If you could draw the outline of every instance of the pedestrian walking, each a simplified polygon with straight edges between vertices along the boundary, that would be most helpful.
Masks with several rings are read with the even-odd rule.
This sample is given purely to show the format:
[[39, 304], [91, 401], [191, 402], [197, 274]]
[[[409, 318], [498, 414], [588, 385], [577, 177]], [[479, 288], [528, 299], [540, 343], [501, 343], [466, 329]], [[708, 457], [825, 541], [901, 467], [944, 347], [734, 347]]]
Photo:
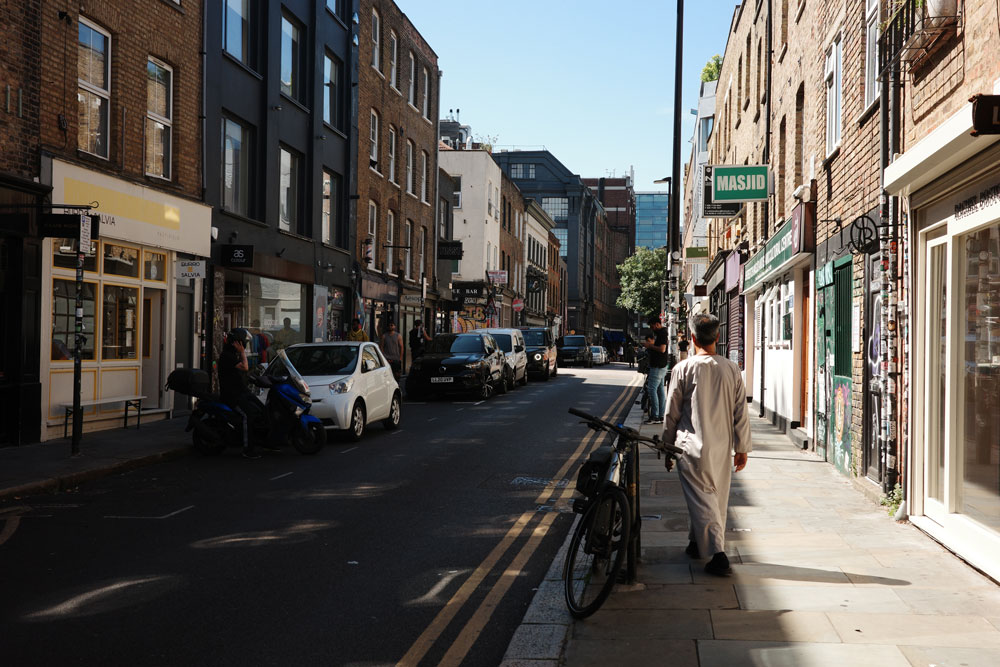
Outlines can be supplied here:
[[629, 343], [626, 347], [626, 359], [629, 368], [634, 368], [635, 364], [635, 348], [633, 344]]
[[419, 358], [423, 354], [425, 343], [432, 340], [423, 326], [421, 320], [415, 320], [413, 328], [409, 331], [409, 342], [411, 354], [411, 362]]
[[398, 381], [401, 377], [402, 361], [402, 337], [396, 330], [396, 326], [394, 322], [389, 322], [387, 331], [380, 338], [379, 344], [383, 353], [390, 364], [394, 376]]
[[351, 330], [347, 336], [347, 340], [354, 342], [368, 342], [368, 339], [367, 335], [361, 326], [360, 318], [353, 318], [352, 321]]
[[703, 553], [712, 555], [705, 567], [705, 571], [716, 576], [729, 576], [732, 571], [725, 549], [725, 530], [732, 473], [745, 468], [752, 446], [745, 388], [739, 366], [716, 353], [716, 345], [719, 335], [719, 320], [714, 315], [702, 313], [691, 317], [693, 355], [674, 366], [669, 389], [662, 436], [663, 443], [675, 445], [686, 452], [677, 462], [681, 488], [689, 511], [689, 542], [686, 552], [691, 558], [701, 558]]
[[623, 347], [621, 343], [619, 343], [616, 353], [616, 357], [615, 361], [619, 362], [624, 360], [624, 352]]
[[642, 342], [642, 346], [646, 349], [649, 363], [646, 385], [650, 405], [649, 416], [645, 422], [650, 424], [662, 423], [664, 418], [665, 396], [664, 383], [668, 362], [667, 346], [668, 342], [668, 335], [658, 316], [651, 316], [647, 321], [651, 329]]

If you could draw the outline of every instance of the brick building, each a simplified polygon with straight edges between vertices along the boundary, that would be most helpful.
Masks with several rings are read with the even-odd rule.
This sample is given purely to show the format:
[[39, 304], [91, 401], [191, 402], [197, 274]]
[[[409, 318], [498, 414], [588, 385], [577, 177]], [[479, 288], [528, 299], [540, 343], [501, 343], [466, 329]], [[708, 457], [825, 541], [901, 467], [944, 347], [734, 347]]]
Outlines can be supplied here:
[[414, 320], [435, 321], [439, 298], [434, 252], [439, 101], [439, 72], [436, 53], [392, 0], [360, 0], [358, 85], [357, 242], [354, 249], [360, 265], [360, 296], [364, 301], [355, 310], [364, 313], [365, 326], [373, 340], [381, 333], [386, 322], [394, 321], [402, 332], [411, 329]]
[[[202, 200], [202, 3], [151, 3], [138, 13], [133, 2], [118, 2], [47, 3], [41, 16], [39, 122], [41, 182], [50, 187], [53, 204], [92, 205], [100, 221], [84, 263], [83, 316], [85, 339], [83, 351], [83, 400], [141, 395], [145, 418], [158, 418], [182, 406], [162, 390], [169, 369], [195, 364], [199, 343], [193, 312], [201, 309], [200, 282], [176, 276], [175, 260], [209, 256], [211, 215]], [[41, 245], [41, 439], [62, 435], [63, 403], [72, 402], [76, 239], [48, 238]], [[119, 425], [123, 403], [108, 403], [85, 410], [86, 430]]]
[[610, 350], [625, 342], [627, 335], [637, 336], [638, 332], [629, 326], [634, 324], [628, 313], [616, 305], [617, 299], [621, 292], [620, 278], [617, 267], [635, 252], [636, 238], [636, 196], [633, 186], [633, 175], [618, 178], [591, 178], [582, 180], [596, 195], [605, 212], [605, 222], [602, 242], [597, 246], [603, 249], [605, 257], [598, 257], [598, 261], [604, 268], [597, 273], [599, 293], [603, 293], [600, 318], [603, 323], [602, 335], [603, 343]]
[[[519, 326], [525, 324], [524, 314], [525, 278], [526, 266], [524, 258], [525, 230], [526, 224], [525, 201], [520, 191], [510, 178], [501, 174], [499, 243], [500, 249], [500, 269], [507, 272], [507, 282], [502, 288], [503, 302], [501, 306], [501, 322], [503, 326]], [[519, 300], [523, 310], [517, 311], [513, 310], [514, 299]]]
[[0, 109], [0, 265], [0, 446], [34, 442], [40, 438], [41, 410], [41, 385], [39, 371], [41, 313], [42, 246], [38, 226], [40, 204], [49, 189], [33, 181], [39, 175], [39, 117], [41, 65], [41, 1], [29, 0], [24, 2], [4, 4], [0, 9], [0, 22], [5, 28], [5, 38], [0, 45], [0, 77], [7, 86], [6, 102]]

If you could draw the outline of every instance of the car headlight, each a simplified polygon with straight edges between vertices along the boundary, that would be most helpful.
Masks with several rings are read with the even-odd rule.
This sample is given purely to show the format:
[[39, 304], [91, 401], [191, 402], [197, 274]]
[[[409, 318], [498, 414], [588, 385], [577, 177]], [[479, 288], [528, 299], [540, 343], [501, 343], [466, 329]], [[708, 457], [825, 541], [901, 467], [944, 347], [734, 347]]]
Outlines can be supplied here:
[[484, 365], [483, 362], [477, 362], [473, 363], [465, 364], [465, 369], [475, 370], [479, 369]]
[[346, 380], [332, 383], [328, 386], [332, 395], [348, 393], [353, 388], [354, 380], [353, 378]]
[[539, 361], [542, 359], [542, 355], [539, 353], [535, 353], [533, 358], [535, 361]]

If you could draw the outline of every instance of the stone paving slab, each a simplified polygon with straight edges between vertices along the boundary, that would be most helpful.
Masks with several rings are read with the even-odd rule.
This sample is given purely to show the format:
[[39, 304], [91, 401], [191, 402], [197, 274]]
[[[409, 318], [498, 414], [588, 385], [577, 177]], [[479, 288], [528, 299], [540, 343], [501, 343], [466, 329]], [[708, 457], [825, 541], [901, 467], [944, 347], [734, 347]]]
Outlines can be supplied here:
[[852, 645], [829, 643], [742, 641], [712, 640], [699, 643], [699, 667], [732, 667], [748, 665], [772, 667], [827, 667], [838, 666], [861, 667], [912, 667], [910, 663], [896, 646], [882, 646]]
[[828, 613], [828, 617], [844, 643], [857, 644], [882, 644], [928, 646], [1000, 648], [1000, 631], [982, 616], [961, 615], [882, 614], [865, 613]]
[[990, 648], [964, 648], [900, 646], [900, 650], [914, 667], [927, 667], [931, 665], [938, 667], [997, 667], [1000, 663], [1000, 649]]
[[601, 609], [631, 609], [635, 610], [674, 609], [734, 609], [740, 606], [732, 585], [718, 584], [713, 585], [673, 584], [651, 586], [647, 584], [645, 590], [619, 594], [616, 589]]
[[832, 611], [845, 611], [871, 613], [891, 613], [904, 614], [910, 612], [910, 607], [889, 587], [871, 588], [857, 588], [849, 584], [837, 587], [825, 586], [814, 586], [756, 585], [736, 584], [735, 589], [739, 599], [741, 609], [750, 609], [813, 611], [823, 612]]
[[588, 619], [574, 623], [571, 630], [570, 641], [578, 639], [619, 639], [632, 638], [655, 639], [707, 639], [712, 637], [711, 621], [708, 610], [644, 610], [610, 609], [605, 606]]
[[742, 610], [712, 610], [711, 615], [715, 639], [791, 642], [815, 642], [840, 643], [840, 637], [824, 613], [803, 611]]
[[614, 640], [580, 640], [572, 641], [568, 644], [564, 663], [569, 667], [613, 667], [623, 665], [630, 667], [662, 667], [667, 664], [673, 667], [699, 667], [696, 641], [690, 640], [638, 639], [629, 638]]

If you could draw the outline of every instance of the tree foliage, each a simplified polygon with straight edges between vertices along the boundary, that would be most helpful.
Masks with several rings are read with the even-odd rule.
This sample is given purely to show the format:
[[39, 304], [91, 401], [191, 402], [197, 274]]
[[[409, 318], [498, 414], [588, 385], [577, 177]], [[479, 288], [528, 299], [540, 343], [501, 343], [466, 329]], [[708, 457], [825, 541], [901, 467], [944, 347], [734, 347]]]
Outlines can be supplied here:
[[621, 293], [617, 300], [617, 306], [645, 315], [660, 313], [661, 287], [665, 278], [667, 254], [665, 248], [650, 249], [638, 246], [634, 255], [630, 256], [621, 264], [617, 266], [621, 281]]
[[707, 82], [718, 80], [721, 74], [722, 60], [720, 55], [717, 54], [711, 57], [703, 69], [701, 75], [701, 82]]

